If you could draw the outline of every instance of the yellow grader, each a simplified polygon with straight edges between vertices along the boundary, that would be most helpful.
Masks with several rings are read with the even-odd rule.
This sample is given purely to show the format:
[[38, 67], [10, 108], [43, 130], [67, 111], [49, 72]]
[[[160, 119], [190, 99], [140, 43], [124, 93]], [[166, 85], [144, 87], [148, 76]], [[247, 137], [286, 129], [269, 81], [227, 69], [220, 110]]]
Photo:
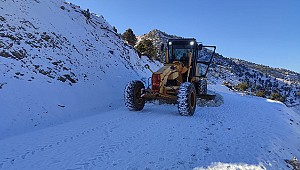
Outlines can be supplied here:
[[[214, 95], [207, 94], [207, 73], [216, 49], [216, 46], [206, 46], [201, 43], [197, 43], [195, 38], [190, 38], [188, 39], [169, 39], [166, 47], [166, 60], [164, 66], [155, 72], [147, 65], [144, 66], [152, 72], [151, 85], [148, 81], [148, 86], [146, 89], [143, 82], [138, 80], [132, 81], [127, 84], [125, 88], [124, 99], [125, 97], [125, 104], [128, 109], [132, 111], [139, 111], [143, 109], [146, 101], [160, 99], [166, 100], [169, 103], [177, 103], [179, 114], [183, 116], [192, 116], [195, 111], [197, 98], [213, 99]], [[207, 48], [213, 48], [209, 53]], [[162, 45], [162, 50], [165, 49], [164, 45]], [[206, 49], [206, 52], [202, 51]]]

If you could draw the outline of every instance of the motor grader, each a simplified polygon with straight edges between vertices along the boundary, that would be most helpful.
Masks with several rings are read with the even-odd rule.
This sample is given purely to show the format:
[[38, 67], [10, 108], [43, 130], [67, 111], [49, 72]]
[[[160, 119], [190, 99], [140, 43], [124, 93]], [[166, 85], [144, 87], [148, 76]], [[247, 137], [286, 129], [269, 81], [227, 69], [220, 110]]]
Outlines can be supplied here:
[[[142, 81], [137, 80], [129, 82], [126, 86], [124, 95], [126, 107], [130, 110], [135, 111], [139, 111], [143, 109], [146, 101], [161, 99], [165, 100], [169, 103], [177, 103], [179, 114], [183, 116], [191, 116], [194, 114], [196, 106], [196, 99], [199, 98], [211, 99], [215, 96], [207, 94], [207, 78], [206, 78], [208, 70], [216, 49], [216, 46], [206, 46], [201, 43], [197, 43], [195, 38], [189, 38], [187, 39], [169, 39], [166, 48], [163, 44], [161, 50], [166, 49], [165, 62], [164, 66], [155, 72], [147, 65], [144, 66], [152, 72], [152, 76], [148, 81], [148, 87], [146, 87]], [[211, 50], [207, 49], [211, 48]]]

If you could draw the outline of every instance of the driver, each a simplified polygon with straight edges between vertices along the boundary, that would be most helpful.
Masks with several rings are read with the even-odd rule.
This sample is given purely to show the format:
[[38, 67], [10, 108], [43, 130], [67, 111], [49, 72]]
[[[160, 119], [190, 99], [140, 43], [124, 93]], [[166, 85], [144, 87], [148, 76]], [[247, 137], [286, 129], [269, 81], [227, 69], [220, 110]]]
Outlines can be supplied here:
[[189, 59], [186, 53], [183, 53], [183, 55], [180, 59], [181, 62], [186, 66], [188, 63]]

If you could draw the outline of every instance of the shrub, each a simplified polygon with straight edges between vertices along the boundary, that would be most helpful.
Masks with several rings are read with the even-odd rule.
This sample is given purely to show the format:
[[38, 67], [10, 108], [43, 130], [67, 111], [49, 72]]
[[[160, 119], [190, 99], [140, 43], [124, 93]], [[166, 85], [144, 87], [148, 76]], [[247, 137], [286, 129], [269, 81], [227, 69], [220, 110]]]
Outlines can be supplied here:
[[236, 87], [237, 89], [244, 92], [245, 91], [249, 88], [249, 85], [245, 83], [241, 82], [243, 83], [238, 84]]
[[297, 94], [297, 97], [300, 98], [300, 90]]
[[278, 92], [275, 92], [271, 94], [270, 99], [275, 100], [282, 102], [286, 101], [285, 100], [285, 97], [283, 96]]
[[256, 92], [256, 96], [261, 97], [266, 97], [265, 92], [262, 90], [260, 90]]

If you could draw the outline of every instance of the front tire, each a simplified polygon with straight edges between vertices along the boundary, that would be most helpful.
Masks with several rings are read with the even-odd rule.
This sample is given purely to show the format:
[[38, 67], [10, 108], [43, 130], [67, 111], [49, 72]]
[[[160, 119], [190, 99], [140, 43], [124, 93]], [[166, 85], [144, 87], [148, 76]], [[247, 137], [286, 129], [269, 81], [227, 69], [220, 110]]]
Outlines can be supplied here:
[[126, 85], [124, 95], [125, 105], [129, 110], [134, 111], [139, 111], [143, 109], [145, 104], [145, 100], [142, 96], [142, 89], [144, 89], [145, 88], [143, 83], [140, 81], [131, 81]]
[[179, 114], [183, 116], [193, 116], [195, 111], [196, 105], [196, 92], [195, 88], [193, 84], [189, 82], [185, 82], [180, 85], [180, 88], [179, 88], [177, 97], [178, 107]]

